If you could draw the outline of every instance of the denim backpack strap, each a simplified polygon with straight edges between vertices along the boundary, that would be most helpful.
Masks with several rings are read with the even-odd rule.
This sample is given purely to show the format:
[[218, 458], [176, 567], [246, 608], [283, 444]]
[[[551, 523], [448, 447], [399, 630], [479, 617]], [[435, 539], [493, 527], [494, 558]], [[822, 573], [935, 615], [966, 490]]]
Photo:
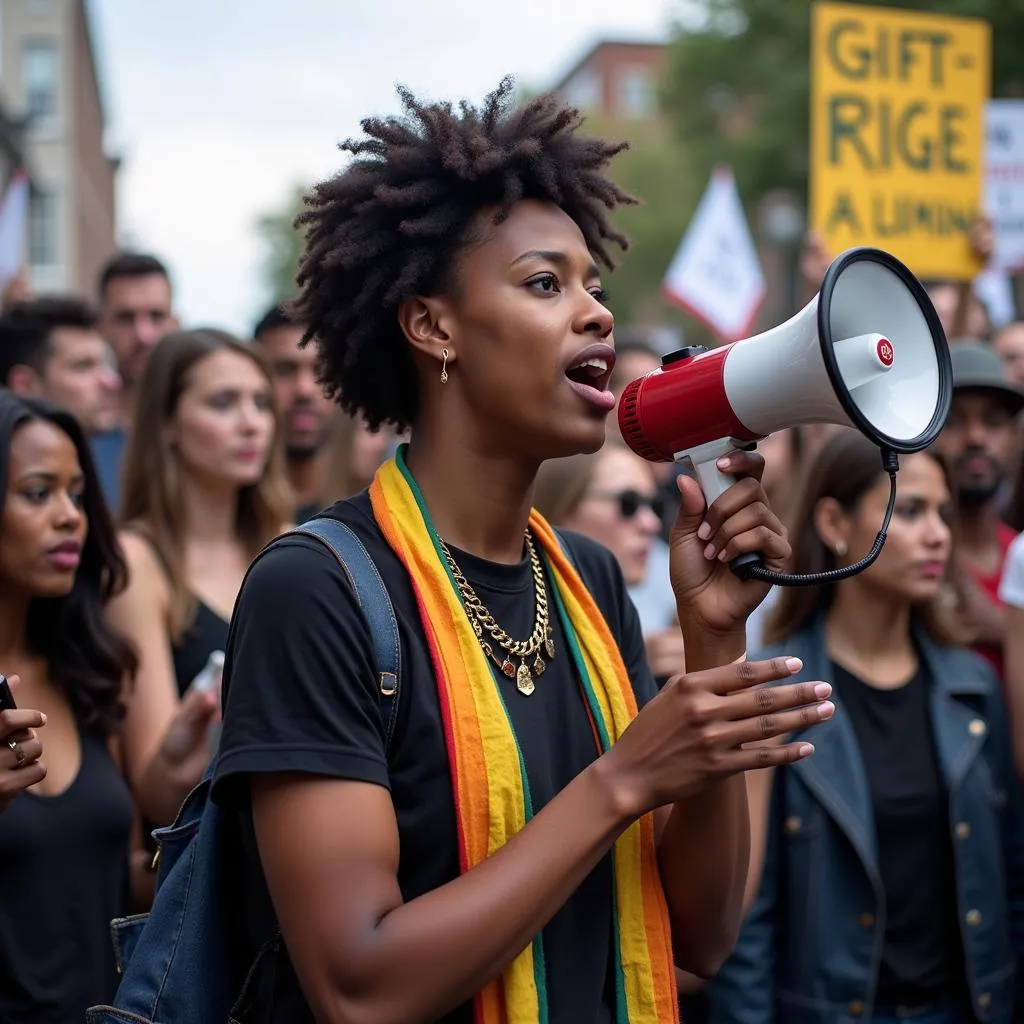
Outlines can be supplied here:
[[227, 1019], [234, 999], [230, 961], [232, 930], [238, 917], [224, 895], [225, 879], [231, 869], [225, 844], [223, 812], [209, 798], [214, 766], [212, 762], [200, 783], [188, 794], [173, 824], [155, 831], [159, 853], [156, 895], [150, 913], [116, 919], [110, 923], [120, 982], [113, 1004], [89, 1007], [85, 1013], [86, 1024], [216, 1024]]
[[385, 731], [385, 751], [390, 752], [397, 715], [401, 675], [401, 648], [397, 622], [391, 601], [377, 567], [355, 533], [343, 523], [333, 518], [315, 518], [295, 528], [292, 532], [314, 537], [330, 550], [351, 583], [358, 602], [369, 624], [378, 671], [378, 692]]
[[[155, 831], [159, 850], [157, 893], [150, 913], [111, 922], [121, 981], [113, 1005], [92, 1006], [86, 1012], [86, 1024], [215, 1024], [230, 1019], [238, 994], [233, 988], [231, 963], [233, 932], [239, 915], [228, 899], [225, 879], [231, 876], [233, 847], [226, 845], [224, 814], [209, 797], [217, 760], [215, 756], [202, 779], [185, 800], [173, 825]], [[316, 519], [292, 531], [318, 539], [333, 553], [348, 578], [369, 624], [379, 673], [379, 692], [387, 745], [389, 749], [395, 724], [400, 675], [400, 642], [393, 608], [378, 571], [362, 544], [348, 526], [331, 519]], [[277, 543], [272, 541], [254, 560], [251, 567]]]

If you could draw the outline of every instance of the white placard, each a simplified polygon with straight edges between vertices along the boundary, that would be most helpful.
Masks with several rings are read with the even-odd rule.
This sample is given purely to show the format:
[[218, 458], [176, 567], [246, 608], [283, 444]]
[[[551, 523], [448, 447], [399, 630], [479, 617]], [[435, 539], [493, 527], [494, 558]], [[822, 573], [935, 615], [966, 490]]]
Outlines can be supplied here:
[[28, 177], [24, 171], [18, 170], [13, 176], [0, 204], [0, 290], [4, 289], [13, 278], [25, 267], [25, 244], [29, 199], [29, 188]]
[[993, 329], [997, 330], [1016, 318], [1012, 280], [1008, 273], [1002, 270], [986, 269], [975, 278], [972, 286], [974, 294], [985, 306]]
[[992, 100], [987, 104], [986, 119], [986, 137], [985, 210], [994, 220], [995, 250], [989, 267], [999, 270], [1024, 270], [1024, 100]]
[[749, 335], [765, 295], [766, 283], [731, 169], [719, 166], [713, 173], [688, 229], [667, 271], [663, 284], [665, 297], [705, 323], [722, 341], [731, 342]]

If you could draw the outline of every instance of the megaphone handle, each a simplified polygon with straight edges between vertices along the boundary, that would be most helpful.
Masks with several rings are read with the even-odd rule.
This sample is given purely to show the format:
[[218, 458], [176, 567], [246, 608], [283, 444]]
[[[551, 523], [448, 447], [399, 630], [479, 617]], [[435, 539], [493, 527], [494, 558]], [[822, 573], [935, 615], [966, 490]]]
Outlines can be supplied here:
[[[747, 445], [725, 439], [708, 443], [686, 453], [686, 457], [692, 465], [708, 506], [709, 506], [736, 482], [736, 478], [718, 468], [717, 463], [723, 457], [742, 448], [754, 449], [756, 445]], [[730, 562], [730, 568], [741, 579], [748, 579], [749, 575], [747, 571], [750, 567], [763, 565], [762, 555], [755, 553], [748, 553], [737, 557]]]

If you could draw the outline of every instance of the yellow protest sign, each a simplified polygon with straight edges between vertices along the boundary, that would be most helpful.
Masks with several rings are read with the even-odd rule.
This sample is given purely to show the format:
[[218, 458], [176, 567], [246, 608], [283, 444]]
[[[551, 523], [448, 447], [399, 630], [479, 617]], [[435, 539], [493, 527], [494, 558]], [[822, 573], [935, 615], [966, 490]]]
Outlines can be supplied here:
[[970, 250], [967, 234], [982, 202], [984, 111], [990, 88], [990, 27], [985, 21], [846, 3], [816, 3], [812, 9], [812, 73], [810, 187], [810, 220], [834, 255], [854, 245], [871, 245], [890, 251], [921, 278], [947, 277], [967, 279], [980, 269]]

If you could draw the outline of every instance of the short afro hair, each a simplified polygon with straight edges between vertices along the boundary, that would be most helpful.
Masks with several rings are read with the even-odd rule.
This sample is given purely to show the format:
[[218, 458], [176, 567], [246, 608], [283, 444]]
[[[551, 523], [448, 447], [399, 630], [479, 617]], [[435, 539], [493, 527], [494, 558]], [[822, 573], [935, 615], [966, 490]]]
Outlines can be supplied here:
[[609, 224], [605, 210], [636, 201], [604, 175], [604, 167], [628, 145], [577, 135], [583, 118], [555, 94], [541, 96], [516, 109], [512, 101], [513, 80], [505, 78], [479, 109], [463, 101], [456, 112], [448, 102], [424, 103], [399, 86], [404, 116], [363, 120], [364, 139], [348, 140], [339, 147], [356, 157], [344, 171], [313, 188], [295, 225], [306, 228], [306, 244], [297, 279], [300, 291], [288, 311], [305, 328], [304, 341], [316, 338], [320, 381], [348, 414], [361, 414], [372, 429], [389, 422], [402, 431], [416, 421], [418, 402], [416, 370], [397, 319], [399, 304], [414, 295], [436, 294], [454, 286], [453, 267], [482, 210], [494, 206], [497, 225], [522, 198], [555, 203], [577, 223], [593, 256], [613, 269], [606, 241], [627, 248], [627, 238]]

